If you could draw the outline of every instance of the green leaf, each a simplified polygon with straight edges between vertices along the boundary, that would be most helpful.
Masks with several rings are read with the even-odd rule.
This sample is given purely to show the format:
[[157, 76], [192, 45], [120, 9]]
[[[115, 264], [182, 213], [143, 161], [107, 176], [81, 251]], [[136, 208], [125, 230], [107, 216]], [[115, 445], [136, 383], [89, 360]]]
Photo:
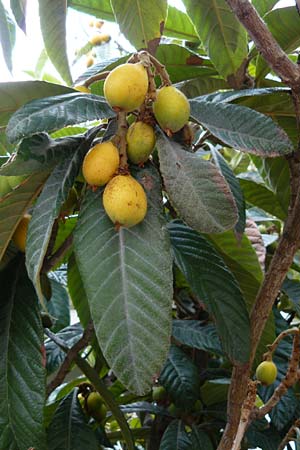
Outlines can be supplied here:
[[0, 169], [0, 175], [20, 175], [36, 173], [47, 169], [51, 170], [54, 166], [56, 164], [68, 154], [73, 153], [84, 140], [84, 136], [70, 137], [55, 140], [50, 138], [47, 133], [40, 133], [24, 139], [22, 141], [18, 148], [17, 152], [12, 154], [9, 160]]
[[168, 13], [167, 18], [164, 29], [163, 34], [165, 36], [171, 37], [184, 40], [191, 42], [199, 42], [199, 37], [192, 22], [186, 13], [181, 11], [175, 7], [168, 5]]
[[283, 211], [287, 214], [290, 197], [290, 176], [289, 167], [287, 161], [283, 158], [279, 158], [273, 159], [267, 158], [262, 160], [263, 167], [265, 176], [264, 178], [272, 190], [275, 194], [280, 204]]
[[1, 260], [7, 247], [18, 224], [22, 217], [39, 193], [48, 176], [48, 172], [41, 172], [27, 177], [21, 184], [6, 195], [0, 198], [0, 260]]
[[155, 56], [166, 68], [172, 82], [175, 83], [200, 76], [205, 77], [217, 75], [216, 69], [208, 66], [208, 60], [200, 57], [200, 56], [186, 48], [173, 44], [161, 44], [157, 49]]
[[50, 238], [54, 221], [58, 217], [62, 203], [65, 201], [77, 175], [83, 159], [84, 154], [90, 146], [90, 143], [94, 136], [95, 132], [91, 137], [75, 150], [73, 154], [67, 156], [57, 165], [48, 179], [36, 203], [28, 229], [27, 237], [26, 258], [26, 264], [29, 276], [34, 284], [40, 301], [43, 302], [43, 296], [40, 283], [40, 274]]
[[42, 81], [24, 81], [20, 82], [0, 83], [0, 95], [1, 99], [0, 108], [0, 127], [5, 126], [13, 113], [26, 103], [32, 100], [50, 96], [74, 92], [74, 91], [66, 87]]
[[208, 435], [201, 429], [201, 425], [198, 427], [194, 425], [192, 426], [191, 439], [192, 445], [191, 450], [213, 450], [213, 446], [211, 441]]
[[208, 309], [213, 315], [216, 322], [216, 326], [224, 349], [232, 361], [243, 363], [247, 361], [250, 353], [250, 331], [249, 318], [242, 292], [235, 278], [226, 265], [221, 257], [214, 248], [206, 239], [190, 228], [178, 222], [173, 222], [168, 226], [175, 257], [176, 263], [185, 276], [195, 294], [204, 302]]
[[117, 22], [121, 31], [124, 35], [137, 50], [147, 48], [150, 52], [154, 52], [160, 40], [167, 14], [167, 0], [154, 0], [150, 1], [137, 0], [133, 2], [130, 0], [111, 0], [111, 5]]
[[273, 6], [279, 1], [277, 0], [252, 0], [253, 5], [261, 16], [263, 16], [269, 11], [273, 8]]
[[7, 128], [7, 134], [9, 141], [14, 142], [36, 133], [44, 131], [51, 131], [59, 129], [69, 125], [97, 119], [113, 117], [115, 114], [109, 107], [104, 98], [90, 94], [82, 93], [73, 93], [31, 101], [18, 110], [10, 119]]
[[74, 252], [69, 259], [68, 264], [68, 290], [70, 294], [72, 302], [76, 310], [79, 317], [81, 324], [85, 328], [90, 320], [90, 310], [86, 294], [76, 260]]
[[211, 68], [202, 67], [202, 75], [197, 78], [185, 81], [176, 86], [189, 98], [192, 98], [200, 96], [214, 92], [219, 90], [228, 88], [228, 85], [226, 81], [220, 78], [210, 76]]
[[[289, 7], [274, 9], [263, 18], [269, 29], [280, 46], [286, 53], [291, 53], [299, 47], [300, 43], [300, 27], [299, 16], [294, 5]], [[262, 79], [270, 70], [264, 59], [258, 55], [256, 69], [256, 79]]]
[[0, 0], [0, 41], [5, 62], [10, 72], [12, 72], [12, 53], [15, 41], [15, 26], [13, 22], [8, 13], [4, 7], [2, 1]]
[[38, 303], [31, 283], [27, 276], [22, 256], [10, 262], [6, 269], [0, 272], [1, 295], [0, 314], [0, 351], [1, 355], [0, 374], [1, 387], [0, 392], [0, 449], [27, 450], [32, 446], [38, 449], [45, 450], [45, 434], [43, 426], [43, 413], [45, 393], [45, 371], [42, 364], [42, 355], [43, 333], [39, 313]]
[[215, 165], [201, 158], [201, 156], [185, 151], [179, 144], [166, 138], [164, 134], [160, 133], [156, 143], [159, 153], [160, 167], [164, 180], [166, 189], [172, 203], [179, 212], [182, 218], [192, 227], [201, 232], [219, 233], [234, 226], [237, 220], [237, 212], [235, 203], [231, 192], [228, 185], [220, 172]]
[[160, 444], [159, 450], [191, 450], [191, 443], [188, 435], [185, 429], [183, 422], [180, 420], [173, 420], [168, 426], [164, 434]]
[[171, 345], [168, 357], [159, 377], [159, 382], [164, 386], [175, 405], [185, 409], [191, 409], [195, 403], [199, 396], [199, 389], [200, 387], [198, 370], [190, 357], [181, 349], [175, 345]]
[[204, 325], [200, 322], [196, 320], [173, 320], [173, 325], [172, 334], [175, 339], [185, 345], [202, 350], [222, 355], [223, 353], [220, 344], [219, 338], [216, 331], [216, 327], [210, 324]]
[[86, 416], [81, 407], [77, 397], [78, 393], [78, 389], [76, 388], [66, 397], [62, 400], [57, 409], [48, 429], [48, 450], [57, 450], [61, 449], [68, 450], [80, 450], [84, 449], [95, 450], [99, 450], [99, 444], [93, 429], [88, 425]]
[[68, 293], [64, 286], [53, 279], [50, 280], [51, 289], [52, 293], [50, 301], [47, 302], [47, 310], [54, 320], [54, 326], [50, 328], [55, 333], [66, 327], [70, 325], [70, 313], [69, 298]]
[[39, 0], [39, 12], [42, 35], [47, 53], [53, 64], [63, 79], [68, 85], [72, 85], [72, 78], [68, 62], [68, 58], [66, 44], [66, 24], [67, 0], [62, 1], [60, 0]]
[[191, 100], [191, 114], [205, 127], [214, 135], [226, 144], [239, 150], [264, 156], [277, 156], [290, 153], [294, 150], [293, 146], [286, 133], [268, 117], [249, 108], [236, 105], [203, 101], [200, 96], [200, 99]]
[[[66, 356], [65, 352], [58, 347], [52, 340], [48, 339], [45, 341], [46, 357], [46, 365], [47, 375], [49, 375], [56, 371], [64, 361]], [[69, 326], [57, 333], [57, 335], [60, 339], [64, 341], [66, 345], [70, 348], [77, 343], [82, 336], [83, 330], [81, 324], [78, 323], [73, 325]]]
[[284, 221], [286, 217], [286, 212], [282, 209], [280, 204], [277, 199], [275, 194], [271, 191], [262, 183], [256, 183], [255, 181], [248, 179], [240, 178], [240, 183], [243, 190], [246, 201], [252, 205], [260, 208], [272, 215]]
[[107, 361], [121, 382], [131, 391], [141, 395], [150, 388], [153, 375], [159, 372], [167, 354], [171, 329], [172, 269], [170, 245], [162, 214], [160, 178], [154, 168], [150, 166], [140, 171], [140, 180], [144, 185], [148, 198], [148, 211], [144, 221], [130, 229], [122, 227], [117, 232], [103, 209], [101, 198], [102, 192], [88, 192], [82, 205], [74, 237], [75, 255], [88, 298], [97, 338]]
[[27, 0], [10, 0], [10, 3], [11, 9], [15, 17], [17, 23], [20, 28], [26, 33], [26, 12]]
[[233, 172], [220, 152], [213, 147], [211, 147], [211, 150], [214, 161], [221, 171], [230, 188], [236, 204], [237, 206], [239, 218], [235, 226], [235, 230], [238, 234], [242, 234], [244, 232], [246, 220], [245, 201], [242, 189], [239, 180], [235, 176]]
[[113, 13], [111, 5], [110, 0], [101, 0], [101, 2], [98, 0], [68, 0], [68, 6], [77, 10], [94, 16], [100, 19], [111, 21], [115, 21], [114, 13]]
[[276, 429], [271, 424], [267, 423], [263, 423], [263, 426], [260, 426], [260, 422], [253, 422], [250, 426], [246, 433], [247, 442], [250, 448], [255, 448], [259, 447], [265, 450], [278, 450], [279, 445], [282, 441], [282, 438]]
[[236, 73], [247, 57], [248, 50], [247, 47], [247, 33], [240, 23], [235, 17], [230, 8], [224, 0], [203, 0], [200, 2], [197, 0], [183, 0], [189, 15], [212, 62], [220, 74], [226, 79], [231, 75]]

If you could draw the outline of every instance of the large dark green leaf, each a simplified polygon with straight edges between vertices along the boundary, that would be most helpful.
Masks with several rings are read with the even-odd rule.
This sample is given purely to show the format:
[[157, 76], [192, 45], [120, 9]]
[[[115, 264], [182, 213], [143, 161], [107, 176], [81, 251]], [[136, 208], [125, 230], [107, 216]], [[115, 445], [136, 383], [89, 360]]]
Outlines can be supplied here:
[[224, 89], [228, 88], [228, 83], [224, 79], [212, 76], [210, 75], [211, 69], [203, 66], [201, 76], [190, 80], [184, 81], [177, 85], [177, 86], [188, 98], [192, 98], [207, 94], [213, 92], [217, 91], [220, 89]]
[[210, 324], [204, 325], [200, 322], [195, 320], [173, 320], [173, 325], [172, 334], [175, 339], [185, 345], [202, 350], [210, 352], [219, 354], [223, 354], [220, 344], [220, 341], [215, 326]]
[[235, 17], [230, 8], [224, 0], [203, 0], [200, 2], [196, 0], [183, 0], [191, 19], [212, 62], [220, 74], [226, 79], [231, 75], [235, 74], [247, 57], [247, 35], [245, 30]]
[[231, 360], [243, 363], [248, 360], [250, 349], [250, 331], [249, 318], [244, 299], [239, 286], [236, 280], [220, 256], [209, 242], [203, 237], [193, 230], [179, 222], [173, 222], [168, 226], [175, 257], [176, 263], [185, 276], [192, 289], [205, 304], [214, 317], [216, 322], [216, 326], [224, 349]]
[[264, 156], [278, 156], [293, 152], [293, 146], [286, 133], [268, 117], [249, 108], [236, 105], [221, 103], [217, 103], [210, 101], [203, 101], [200, 96], [199, 99], [191, 100], [191, 114], [205, 127], [213, 134], [220, 139], [226, 144], [239, 150]]
[[40, 172], [40, 173], [29, 176], [17, 187], [16, 187], [0, 199], [0, 260], [1, 260], [14, 232], [18, 224], [22, 217], [39, 193], [48, 176], [48, 172]]
[[28, 273], [34, 284], [38, 295], [41, 301], [43, 301], [43, 296], [40, 283], [40, 274], [50, 238], [54, 221], [58, 217], [62, 203], [66, 200], [69, 192], [72, 186], [80, 168], [84, 154], [89, 147], [89, 139], [83, 145], [79, 146], [73, 154], [69, 155], [57, 165], [48, 179], [41, 194], [36, 203], [28, 229], [26, 255], [26, 262]]
[[48, 429], [48, 450], [81, 450], [85, 449], [94, 450], [99, 450], [99, 443], [93, 430], [87, 423], [87, 417], [83, 412], [77, 397], [78, 393], [78, 389], [76, 388], [66, 397], [62, 400], [58, 408]]
[[175, 420], [170, 423], [165, 432], [161, 441], [160, 445], [159, 450], [191, 450], [191, 442], [187, 433], [184, 426], [183, 422], [180, 420]]
[[26, 12], [27, 0], [10, 0], [10, 5], [13, 13], [15, 17], [17, 23], [20, 28], [26, 33]]
[[239, 218], [235, 226], [236, 233], [242, 234], [244, 232], [246, 220], [245, 203], [244, 195], [239, 181], [235, 176], [233, 172], [223, 156], [221, 155], [219, 151], [212, 147], [211, 148], [212, 155], [215, 161], [216, 165], [218, 165], [224, 177], [229, 185], [237, 206]]
[[54, 321], [54, 326], [50, 329], [54, 332], [57, 332], [66, 327], [70, 324], [70, 313], [69, 298], [68, 293], [64, 286], [52, 278], [50, 281], [52, 296], [51, 294], [51, 299], [47, 303], [47, 308]]
[[86, 327], [90, 319], [90, 310], [89, 306], [88, 301], [79, 270], [77, 264], [76, 259], [73, 253], [68, 262], [68, 290], [70, 294], [72, 302], [76, 310], [80, 320], [81, 324]]
[[6, 10], [3, 5], [2, 1], [0, 0], [0, 41], [5, 62], [11, 73], [12, 69], [12, 51], [14, 46], [15, 40], [15, 26], [11, 18]]
[[115, 15], [116, 20], [120, 26], [120, 30], [136, 49], [141, 50], [139, 49], [147, 48], [151, 51], [155, 51], [161, 37], [165, 20], [167, 15], [167, 0], [151, 0], [151, 2], [142, 0], [136, 0], [133, 2], [130, 0], [111, 0], [111, 5]]
[[213, 446], [211, 441], [209, 437], [201, 428], [194, 425], [195, 426], [192, 426], [191, 438], [192, 444], [191, 450], [213, 450]]
[[74, 91], [64, 86], [54, 84], [41, 81], [23, 81], [17, 82], [0, 83], [0, 94], [1, 98], [0, 109], [0, 127], [5, 126], [13, 113], [26, 103], [35, 99], [74, 92]]
[[17, 152], [12, 154], [10, 158], [5, 165], [1, 166], [0, 175], [20, 175], [36, 173], [42, 170], [52, 169], [57, 162], [62, 159], [68, 154], [73, 153], [84, 140], [84, 136], [68, 137], [55, 140], [51, 138], [45, 133], [40, 133], [24, 139], [18, 148]]
[[81, 123], [86, 121], [112, 117], [115, 115], [103, 98], [91, 94], [81, 93], [73, 93], [31, 101], [18, 110], [10, 119], [7, 128], [7, 134], [9, 141], [14, 142], [36, 133], [44, 131], [51, 131], [59, 129], [71, 124]]
[[181, 349], [175, 345], [171, 345], [168, 358], [163, 368], [159, 378], [160, 383], [164, 386], [175, 404], [184, 409], [191, 409], [195, 403], [199, 396], [199, 376], [197, 368], [190, 357]]
[[233, 227], [237, 221], [237, 211], [234, 199], [228, 185], [223, 176], [215, 165], [201, 158], [201, 156], [186, 151], [177, 143], [168, 139], [161, 133], [157, 140], [157, 146], [159, 154], [160, 166], [164, 180], [166, 189], [172, 203], [179, 212], [183, 219], [191, 226], [201, 232], [219, 233]]
[[148, 211], [144, 221], [130, 229], [122, 227], [117, 232], [103, 209], [101, 198], [102, 192], [88, 192], [82, 205], [74, 237], [76, 258], [88, 299], [97, 337], [105, 357], [119, 379], [128, 389], [139, 394], [145, 393], [150, 387], [153, 375], [159, 371], [167, 355], [171, 330], [172, 264], [169, 241], [162, 214], [160, 181], [157, 173], [151, 166], [139, 172], [141, 181], [144, 185], [148, 198]]
[[[298, 48], [300, 44], [300, 29], [299, 16], [294, 5], [289, 7], [279, 8], [269, 12], [264, 18], [265, 21], [269, 29], [283, 50], [289, 53]], [[261, 79], [268, 73], [269, 69], [264, 59], [260, 56], [258, 56], [256, 70], [256, 78]]]
[[0, 274], [1, 295], [0, 314], [0, 352], [1, 356], [0, 373], [0, 445], [0, 449], [25, 450], [34, 447], [40, 450], [45, 450], [45, 435], [43, 427], [43, 413], [45, 393], [45, 372], [42, 362], [42, 353], [43, 333], [39, 313], [38, 301], [35, 295], [33, 286], [27, 276], [22, 256], [13, 260]]
[[68, 58], [66, 44], [66, 24], [67, 0], [39, 0], [39, 10], [41, 29], [46, 50], [49, 57], [64, 81], [70, 86], [72, 83], [72, 78], [68, 63]]

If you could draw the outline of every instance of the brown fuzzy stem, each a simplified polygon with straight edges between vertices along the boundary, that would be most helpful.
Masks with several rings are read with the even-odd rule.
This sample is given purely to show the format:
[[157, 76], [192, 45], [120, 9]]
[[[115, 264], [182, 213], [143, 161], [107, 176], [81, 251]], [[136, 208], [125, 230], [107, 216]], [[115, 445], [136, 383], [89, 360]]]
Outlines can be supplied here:
[[290, 441], [294, 440], [295, 436], [296, 429], [300, 427], [300, 419], [297, 419], [291, 427], [286, 435], [280, 444], [278, 448], [278, 450], [284, 450], [286, 446], [289, 442]]
[[127, 172], [128, 170], [127, 147], [126, 136], [128, 128], [128, 126], [126, 118], [127, 113], [123, 111], [120, 111], [117, 116], [118, 126], [117, 132], [113, 139], [112, 140], [114, 144], [118, 147], [120, 156], [120, 163], [119, 167], [121, 172]]
[[247, 396], [243, 404], [242, 409], [240, 421], [237, 433], [233, 445], [232, 450], [239, 450], [241, 445], [242, 440], [245, 433], [249, 424], [250, 416], [251, 413], [255, 404], [256, 398], [257, 386], [257, 382], [251, 381], [250, 379], [248, 386], [248, 391]]

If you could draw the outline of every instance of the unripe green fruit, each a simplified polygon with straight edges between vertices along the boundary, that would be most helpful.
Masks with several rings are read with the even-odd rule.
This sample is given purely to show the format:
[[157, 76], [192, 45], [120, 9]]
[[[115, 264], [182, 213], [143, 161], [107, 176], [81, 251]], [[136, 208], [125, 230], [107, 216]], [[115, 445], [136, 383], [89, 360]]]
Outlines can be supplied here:
[[118, 149], [114, 146], [112, 142], [108, 141], [96, 145], [89, 150], [84, 159], [82, 168], [82, 172], [85, 179], [88, 184], [96, 186], [101, 186], [106, 184], [114, 175], [117, 171], [119, 166], [119, 154]]
[[167, 393], [164, 387], [162, 386], [154, 386], [152, 390], [152, 397], [153, 401], [158, 402], [164, 401], [166, 399], [167, 395]]
[[262, 361], [264, 362], [260, 363], [256, 370], [256, 376], [257, 380], [261, 382], [264, 385], [269, 385], [273, 384], [276, 379], [277, 373], [277, 368], [274, 362], [272, 361]]
[[127, 154], [131, 162], [135, 164], [139, 164], [144, 163], [148, 159], [154, 148], [155, 144], [155, 135], [153, 127], [141, 121], [131, 124], [127, 132], [126, 138], [127, 144]]
[[147, 211], [147, 198], [144, 190], [140, 183], [131, 176], [129, 175], [118, 175], [109, 182], [105, 188], [103, 195], [103, 205], [107, 214], [114, 224], [124, 226], [129, 228], [137, 224], [143, 220]]
[[100, 422], [106, 417], [107, 409], [103, 402], [101, 395], [97, 392], [92, 392], [88, 395], [86, 403], [88, 413], [96, 420]]
[[153, 105], [153, 109], [154, 115], [161, 128], [168, 133], [174, 133], [180, 130], [188, 121], [190, 114], [190, 107], [188, 99], [183, 93], [173, 86], [166, 86], [157, 91], [157, 97]]
[[131, 64], [127, 63], [119, 66], [112, 70], [105, 80], [104, 87], [104, 95], [108, 103], [114, 110], [130, 112], [140, 107], [145, 100], [148, 89], [148, 76], [145, 68], [141, 63]]

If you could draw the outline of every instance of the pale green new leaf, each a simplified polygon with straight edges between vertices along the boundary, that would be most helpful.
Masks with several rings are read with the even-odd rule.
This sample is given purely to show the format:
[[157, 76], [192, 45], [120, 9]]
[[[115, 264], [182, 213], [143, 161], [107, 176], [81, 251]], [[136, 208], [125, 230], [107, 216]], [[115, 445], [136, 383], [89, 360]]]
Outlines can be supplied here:
[[101, 189], [96, 193], [89, 191], [82, 205], [74, 237], [75, 255], [88, 299], [97, 338], [106, 359], [119, 380], [131, 391], [141, 395], [148, 391], [151, 385], [153, 375], [159, 372], [167, 356], [171, 331], [172, 271], [172, 261], [168, 236], [162, 211], [160, 181], [157, 173], [153, 167], [145, 167], [140, 173], [140, 180], [143, 184], [148, 197], [148, 210], [145, 219], [137, 225], [128, 229], [122, 227], [117, 231], [103, 209]]
[[19, 256], [13, 260], [0, 274], [1, 295], [0, 312], [0, 352], [1, 356], [0, 373], [0, 448], [10, 450], [27, 450], [33, 447], [39, 450], [45, 450], [45, 433], [43, 423], [43, 413], [45, 394], [45, 371], [42, 361], [42, 354], [43, 334], [41, 322], [39, 316], [39, 305], [32, 285], [26, 273], [23, 257]]
[[20, 28], [26, 33], [26, 14], [27, 0], [10, 0], [10, 3], [11, 9], [15, 17], [17, 23]]
[[41, 188], [48, 177], [48, 172], [40, 172], [26, 178], [21, 184], [11, 191], [7, 193], [4, 197], [0, 198], [0, 260], [1, 260], [14, 232], [18, 224], [22, 217], [39, 193]]
[[221, 173], [215, 165], [208, 161], [204, 160], [198, 155], [186, 151], [177, 143], [168, 139], [161, 132], [157, 140], [160, 163], [160, 167], [164, 180], [166, 189], [172, 203], [178, 211], [183, 219], [192, 227], [201, 232], [219, 233], [231, 228], [233, 228], [238, 219], [236, 205], [229, 187]]
[[15, 25], [12, 20], [8, 13], [4, 7], [2, 1], [0, 0], [0, 41], [5, 62], [11, 73], [12, 71], [12, 53], [15, 42]]
[[234, 75], [241, 66], [247, 57], [247, 33], [240, 23], [235, 17], [225, 0], [182, 0], [191, 19], [212, 62], [218, 71], [220, 75], [227, 79], [230, 75]]
[[46, 50], [49, 57], [64, 81], [70, 86], [72, 83], [72, 78], [68, 62], [68, 59], [66, 43], [66, 24], [67, 0], [39, 0], [39, 10], [41, 29]]
[[283, 129], [278, 126], [271, 118], [249, 108], [232, 104], [220, 103], [216, 103], [212, 101], [206, 101], [200, 98], [190, 101], [192, 116], [213, 134], [226, 144], [239, 150], [263, 156], [278, 156], [290, 153], [294, 150], [292, 143]]
[[151, 51], [155, 51], [161, 37], [167, 14], [167, 0], [151, 0], [151, 2], [142, 0], [111, 0], [111, 4], [117, 21], [121, 31], [134, 47], [138, 50], [145, 48], [149, 49]]

